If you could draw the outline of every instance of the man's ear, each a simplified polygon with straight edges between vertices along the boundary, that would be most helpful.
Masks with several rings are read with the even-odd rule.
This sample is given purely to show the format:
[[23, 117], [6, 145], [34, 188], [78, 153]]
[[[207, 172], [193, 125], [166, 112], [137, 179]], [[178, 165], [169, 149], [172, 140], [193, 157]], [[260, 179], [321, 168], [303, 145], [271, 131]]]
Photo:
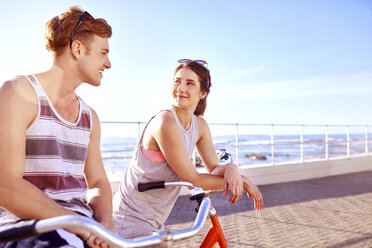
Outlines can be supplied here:
[[72, 54], [74, 58], [78, 59], [81, 55], [82, 54], [84, 49], [85, 49], [84, 45], [78, 40], [74, 40], [71, 45], [71, 49], [70, 49]]

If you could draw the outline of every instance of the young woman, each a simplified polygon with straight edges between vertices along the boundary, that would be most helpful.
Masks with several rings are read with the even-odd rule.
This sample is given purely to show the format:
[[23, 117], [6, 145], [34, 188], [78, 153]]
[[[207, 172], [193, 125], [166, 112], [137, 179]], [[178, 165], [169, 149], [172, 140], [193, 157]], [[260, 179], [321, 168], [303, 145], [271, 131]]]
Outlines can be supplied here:
[[[165, 181], [173, 181], [180, 180], [190, 182], [206, 190], [224, 190], [224, 196], [230, 191], [229, 203], [233, 204], [241, 197], [244, 191], [255, 200], [255, 209], [260, 210], [263, 205], [263, 198], [258, 188], [245, 177], [240, 175], [238, 168], [235, 164], [228, 164], [221, 166], [213, 145], [209, 128], [206, 122], [202, 117], [206, 108], [206, 101], [211, 85], [211, 77], [205, 61], [179, 60], [180, 64], [175, 71], [172, 87], [173, 104], [171, 109], [161, 111], [148, 122], [136, 147], [130, 164], [125, 173], [119, 190], [114, 197], [114, 223], [117, 233], [126, 238], [132, 238], [151, 234], [162, 226], [169, 215], [180, 191], [179, 187], [160, 189], [143, 192], [138, 192], [137, 187], [138, 182]], [[191, 160], [192, 155], [195, 145], [209, 173], [198, 173]]]

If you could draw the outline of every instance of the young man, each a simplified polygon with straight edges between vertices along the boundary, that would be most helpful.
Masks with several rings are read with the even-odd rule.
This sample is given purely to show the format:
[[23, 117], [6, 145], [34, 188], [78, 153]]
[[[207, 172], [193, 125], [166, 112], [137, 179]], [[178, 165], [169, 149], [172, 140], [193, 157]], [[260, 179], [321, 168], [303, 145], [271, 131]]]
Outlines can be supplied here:
[[[104, 168], [100, 150], [100, 123], [96, 113], [81, 99], [75, 93], [76, 88], [84, 82], [94, 86], [100, 86], [103, 71], [112, 67], [108, 58], [109, 48], [108, 40], [112, 33], [111, 28], [104, 19], [96, 19], [78, 7], [71, 7], [65, 12], [53, 18], [47, 23], [45, 32], [47, 49], [53, 53], [53, 66], [48, 70], [38, 74], [18, 77], [4, 83], [0, 90], [0, 226], [29, 219], [42, 219], [64, 215], [84, 215], [92, 218], [114, 231], [112, 220], [112, 193]], [[77, 246], [106, 247], [105, 243], [85, 231], [71, 229], [67, 231], [61, 230], [13, 243], [11, 247], [58, 247], [68, 244]]]

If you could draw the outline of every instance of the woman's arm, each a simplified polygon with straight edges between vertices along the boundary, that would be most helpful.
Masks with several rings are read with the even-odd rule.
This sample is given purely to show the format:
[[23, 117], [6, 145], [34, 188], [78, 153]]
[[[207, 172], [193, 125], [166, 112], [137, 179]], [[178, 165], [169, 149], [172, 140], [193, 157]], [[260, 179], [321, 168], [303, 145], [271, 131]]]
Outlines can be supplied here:
[[212, 138], [209, 127], [205, 120], [199, 117], [198, 118], [199, 139], [196, 145], [199, 153], [207, 169], [211, 174], [223, 176], [224, 178], [224, 195], [225, 197], [230, 189], [230, 196], [229, 203], [235, 202], [240, 199], [243, 194], [243, 184], [238, 167], [237, 165], [231, 163], [221, 166], [213, 145]]
[[244, 189], [247, 193], [249, 197], [254, 199], [255, 210], [261, 210], [264, 204], [263, 197], [260, 191], [256, 185], [251, 182], [248, 178], [242, 175]]
[[[176, 174], [183, 180], [190, 182], [206, 190], [223, 190], [225, 185], [223, 176], [203, 173], [198, 173], [187, 154], [182, 139], [178, 126], [172, 114], [166, 111], [165, 111], [158, 114], [150, 123], [147, 130], [156, 142], [168, 163]], [[232, 204], [241, 197], [236, 195], [239, 191], [235, 190], [231, 192], [231, 196], [229, 200]], [[209, 149], [215, 156], [215, 166], [218, 166], [219, 161], [213, 149]], [[216, 167], [212, 167], [208, 169], [213, 169]], [[209, 154], [208, 156], [213, 157]]]
[[201, 127], [200, 137], [199, 141], [197, 145], [198, 150], [206, 166], [212, 174], [219, 175], [223, 175], [225, 183], [224, 191], [224, 195], [226, 195], [228, 187], [232, 193], [235, 190], [234, 194], [239, 200], [242, 195], [243, 191], [247, 192], [249, 197], [254, 199], [255, 205], [255, 210], [261, 210], [264, 204], [262, 195], [260, 191], [256, 185], [251, 182], [248, 178], [240, 174], [239, 170], [237, 165], [231, 163], [221, 166], [216, 166], [216, 160], [219, 162], [213, 146], [212, 140], [209, 128], [206, 122], [202, 118], [198, 118], [200, 121], [198, 126]]

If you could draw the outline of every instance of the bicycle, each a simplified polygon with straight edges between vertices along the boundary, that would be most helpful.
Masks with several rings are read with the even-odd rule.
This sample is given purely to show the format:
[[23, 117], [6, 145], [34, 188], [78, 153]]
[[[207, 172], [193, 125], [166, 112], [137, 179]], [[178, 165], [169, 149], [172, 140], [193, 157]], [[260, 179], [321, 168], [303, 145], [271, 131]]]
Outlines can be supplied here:
[[[224, 248], [228, 247], [226, 240], [215, 209], [214, 209], [210, 203], [208, 214], [211, 224], [210, 228], [207, 234], [204, 238], [199, 248], [212, 248], [217, 243], [219, 244], [220, 248]], [[193, 193], [189, 200], [196, 200], [198, 205], [196, 209], [197, 213], [202, 200], [210, 195], [211, 191], [204, 191], [199, 188], [197, 188], [192, 184], [188, 182], [181, 181], [177, 182], [168, 182], [160, 181], [160, 182], [138, 183], [138, 190], [141, 192], [153, 189], [164, 188], [169, 187], [180, 186], [184, 186], [189, 187], [190, 190], [194, 190], [199, 193]]]
[[101, 225], [97, 222], [87, 217], [70, 215], [56, 217], [40, 220], [32, 220], [21, 222], [17, 224], [6, 226], [0, 229], [0, 243], [21, 240], [30, 237], [35, 236], [61, 228], [80, 228], [88, 231], [108, 244], [112, 247], [132, 248], [137, 247], [172, 247], [173, 242], [190, 237], [198, 233], [204, 225], [208, 214], [212, 225], [209, 231], [200, 247], [206, 248], [211, 247], [218, 242], [221, 247], [228, 247], [215, 211], [211, 204], [208, 192], [205, 192], [200, 188], [195, 187], [192, 183], [179, 181], [181, 182], [160, 182], [140, 183], [138, 186], [139, 191], [144, 191], [158, 188], [162, 188], [174, 186], [187, 186], [191, 192], [190, 200], [195, 200], [197, 203], [197, 214], [192, 227], [187, 229], [172, 231], [164, 229], [156, 232], [148, 236], [132, 239], [124, 239]]

